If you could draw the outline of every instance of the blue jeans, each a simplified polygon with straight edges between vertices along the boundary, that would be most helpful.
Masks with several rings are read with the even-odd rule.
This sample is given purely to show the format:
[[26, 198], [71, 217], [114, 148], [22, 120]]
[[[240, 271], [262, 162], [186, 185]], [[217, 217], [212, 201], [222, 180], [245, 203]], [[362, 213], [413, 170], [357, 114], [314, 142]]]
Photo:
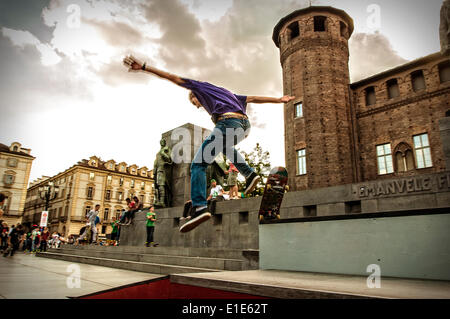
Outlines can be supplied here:
[[245, 119], [229, 118], [217, 122], [212, 134], [206, 138], [194, 157], [191, 167], [191, 198], [193, 207], [207, 206], [206, 193], [206, 169], [208, 165], [212, 163], [214, 159], [219, 153], [223, 153], [236, 167], [244, 177], [247, 177], [254, 171], [245, 161], [241, 154], [233, 147], [247, 137], [250, 129], [250, 122]]

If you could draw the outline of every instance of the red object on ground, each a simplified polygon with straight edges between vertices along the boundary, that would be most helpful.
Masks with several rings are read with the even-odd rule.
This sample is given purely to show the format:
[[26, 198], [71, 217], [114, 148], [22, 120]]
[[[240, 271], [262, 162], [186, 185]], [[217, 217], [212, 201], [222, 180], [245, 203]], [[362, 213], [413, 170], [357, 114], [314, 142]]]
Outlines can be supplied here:
[[168, 277], [163, 278], [121, 287], [120, 287], [83, 296], [77, 297], [77, 299], [269, 299], [265, 297], [247, 294], [194, 286], [174, 283], [171, 283]]

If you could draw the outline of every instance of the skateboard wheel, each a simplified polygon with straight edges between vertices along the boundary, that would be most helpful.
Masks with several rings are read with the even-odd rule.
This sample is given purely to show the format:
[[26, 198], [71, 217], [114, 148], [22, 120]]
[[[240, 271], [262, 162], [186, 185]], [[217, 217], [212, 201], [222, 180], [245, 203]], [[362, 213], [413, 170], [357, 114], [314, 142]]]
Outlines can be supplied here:
[[289, 186], [287, 184], [285, 187], [285, 191], [289, 191]]
[[280, 214], [276, 214], [276, 219], [281, 219]]
[[263, 215], [259, 215], [259, 220], [262, 221], [264, 217]]

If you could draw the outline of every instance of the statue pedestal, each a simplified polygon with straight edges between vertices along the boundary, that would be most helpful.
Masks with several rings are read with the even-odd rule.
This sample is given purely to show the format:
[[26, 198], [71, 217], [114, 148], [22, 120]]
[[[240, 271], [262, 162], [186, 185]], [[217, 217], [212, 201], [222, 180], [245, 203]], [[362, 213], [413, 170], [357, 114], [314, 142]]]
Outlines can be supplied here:
[[172, 167], [172, 179], [171, 184], [172, 198], [171, 207], [183, 206], [186, 201], [190, 199], [190, 166], [194, 156], [204, 140], [212, 131], [190, 123], [187, 123], [170, 131], [169, 131], [162, 134], [162, 138], [166, 140], [167, 144], [172, 151], [172, 159], [174, 163]]

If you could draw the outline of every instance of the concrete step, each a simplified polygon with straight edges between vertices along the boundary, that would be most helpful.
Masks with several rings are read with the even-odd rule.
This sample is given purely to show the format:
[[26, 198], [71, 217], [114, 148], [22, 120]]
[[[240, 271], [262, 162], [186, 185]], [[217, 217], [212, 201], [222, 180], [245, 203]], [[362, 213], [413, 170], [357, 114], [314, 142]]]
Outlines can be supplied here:
[[123, 260], [76, 255], [77, 254], [68, 254], [58, 253], [47, 251], [49, 252], [40, 252], [36, 253], [36, 256], [41, 257], [50, 258], [67, 261], [78, 263], [82, 263], [108, 267], [156, 274], [164, 274], [193, 273], [216, 272], [221, 270], [196, 267], [181, 266], [175, 265], [133, 261], [127, 260]]
[[244, 270], [246, 265], [246, 261], [236, 259], [201, 257], [180, 256], [166, 255], [161, 255], [153, 253], [138, 253], [113, 251], [101, 249], [81, 249], [73, 247], [70, 248], [65, 246], [57, 249], [49, 249], [49, 252], [57, 254], [72, 255], [100, 258], [113, 259], [148, 263], [161, 264], [199, 268], [222, 270]]
[[[250, 253], [257, 256], [259, 251], [258, 250], [238, 249], [204, 248], [180, 247], [174, 247], [160, 246], [156, 247], [120, 246], [97, 246], [89, 245], [81, 246], [76, 246], [76, 249], [83, 250], [95, 250], [116, 252], [120, 252], [144, 254], [168, 255], [177, 256], [204, 257], [231, 259], [245, 259], [247, 254]], [[60, 248], [75, 248], [75, 246], [69, 245], [64, 245]]]

